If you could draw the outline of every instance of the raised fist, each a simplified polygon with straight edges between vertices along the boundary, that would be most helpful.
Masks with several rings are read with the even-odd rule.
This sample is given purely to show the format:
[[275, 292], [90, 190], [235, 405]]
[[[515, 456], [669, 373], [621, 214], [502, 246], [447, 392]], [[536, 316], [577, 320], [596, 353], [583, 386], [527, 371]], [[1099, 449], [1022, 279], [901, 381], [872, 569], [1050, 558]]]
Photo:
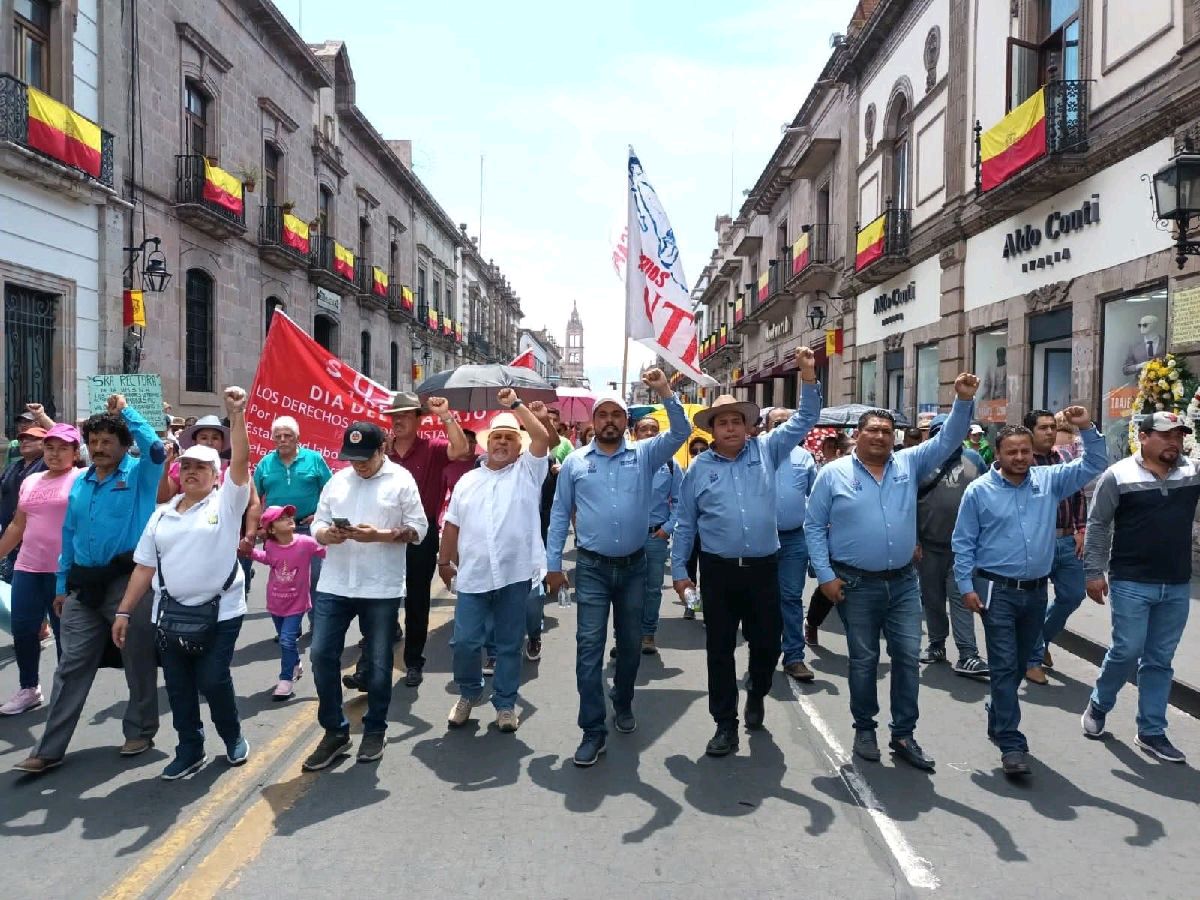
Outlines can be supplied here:
[[543, 401], [532, 401], [528, 406], [531, 413], [540, 420], [549, 419], [549, 412]]
[[244, 412], [247, 404], [247, 393], [243, 388], [236, 386], [230, 386], [225, 389], [224, 394], [225, 405], [227, 413], [231, 416], [235, 414]]
[[796, 357], [799, 368], [801, 380], [810, 382], [816, 380], [816, 362], [815, 355], [811, 348], [806, 345], [802, 345], [797, 348]]
[[119, 414], [121, 410], [125, 409], [128, 405], [126, 399], [123, 394], [112, 394], [107, 399], [107, 412], [114, 415]]
[[426, 402], [427, 410], [440, 419], [444, 419], [450, 415], [450, 409], [448, 399], [440, 397], [430, 397]]
[[510, 409], [516, 404], [519, 399], [516, 392], [513, 388], [506, 387], [501, 389], [497, 395], [499, 404], [506, 409]]
[[976, 375], [969, 373], [962, 373], [956, 379], [954, 385], [957, 397], [963, 400], [973, 400], [980, 384], [980, 380]]
[[1092, 424], [1092, 420], [1088, 411], [1085, 407], [1076, 405], [1065, 408], [1061, 413], [1068, 423], [1081, 430], [1090, 428]]

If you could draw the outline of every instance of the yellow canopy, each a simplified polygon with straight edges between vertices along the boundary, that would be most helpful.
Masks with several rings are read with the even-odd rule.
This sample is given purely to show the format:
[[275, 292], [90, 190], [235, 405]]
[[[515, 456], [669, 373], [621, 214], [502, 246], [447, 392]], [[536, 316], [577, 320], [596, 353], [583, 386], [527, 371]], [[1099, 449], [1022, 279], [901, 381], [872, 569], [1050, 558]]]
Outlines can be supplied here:
[[[712, 438], [710, 434], [693, 426], [692, 434], [685, 443], [675, 455], [676, 462], [684, 469], [688, 467], [690, 460], [690, 456], [688, 452], [688, 446], [693, 438], [699, 437], [711, 442]], [[662, 432], [669, 430], [669, 423], [665, 409], [659, 406], [647, 415], [658, 421]], [[696, 413], [706, 408], [703, 404], [683, 404], [689, 423]]]

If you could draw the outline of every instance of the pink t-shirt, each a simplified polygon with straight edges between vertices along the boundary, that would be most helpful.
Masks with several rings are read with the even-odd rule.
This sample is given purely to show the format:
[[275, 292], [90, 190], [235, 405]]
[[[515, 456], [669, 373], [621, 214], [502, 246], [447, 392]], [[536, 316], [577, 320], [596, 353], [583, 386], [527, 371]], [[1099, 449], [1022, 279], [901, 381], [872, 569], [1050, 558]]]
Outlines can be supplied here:
[[310, 561], [314, 556], [325, 557], [327, 549], [310, 536], [295, 534], [290, 544], [282, 545], [271, 539], [266, 540], [263, 546], [254, 548], [252, 552], [253, 559], [270, 567], [267, 587], [267, 611], [273, 615], [282, 616], [302, 614], [311, 608], [310, 593]]
[[46, 470], [27, 477], [20, 487], [18, 509], [25, 513], [26, 525], [21, 546], [15, 565], [16, 570], [33, 573], [52, 573], [57, 571], [62, 542], [62, 528], [66, 515], [70, 491], [77, 477], [86, 470], [73, 468], [60, 476], [51, 478]]

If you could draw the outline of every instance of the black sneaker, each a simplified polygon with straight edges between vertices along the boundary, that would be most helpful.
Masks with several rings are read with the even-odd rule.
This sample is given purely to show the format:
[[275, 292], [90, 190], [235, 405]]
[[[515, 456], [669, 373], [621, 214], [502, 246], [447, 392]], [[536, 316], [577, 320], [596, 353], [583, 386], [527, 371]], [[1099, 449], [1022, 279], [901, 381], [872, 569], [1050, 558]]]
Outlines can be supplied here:
[[413, 666], [415, 667], [408, 667], [406, 671], [405, 684], [409, 687], [415, 687], [420, 685], [423, 681], [423, 677], [422, 668]]
[[302, 770], [307, 771], [314, 771], [326, 768], [341, 756], [348, 755], [351, 745], [351, 740], [348, 734], [337, 732], [327, 731], [316, 748], [302, 763]]
[[985, 678], [990, 677], [990, 669], [985, 660], [977, 654], [964, 657], [960, 657], [953, 667], [954, 673], [968, 677]]
[[764, 723], [764, 700], [763, 696], [748, 693], [745, 704], [744, 713], [744, 722], [747, 729], [756, 730], [762, 728]]
[[525, 655], [528, 660], [536, 662], [540, 660], [542, 651], [542, 640], [539, 638], [529, 638], [526, 643], [525, 651]]
[[881, 753], [878, 746], [875, 731], [871, 729], [856, 730], [853, 746], [854, 754], [865, 760], [875, 762], [881, 760]]
[[573, 757], [573, 763], [578, 767], [589, 767], [595, 764], [600, 756], [606, 751], [606, 739], [604, 735], [585, 735]]
[[929, 664], [945, 662], [947, 659], [946, 651], [944, 645], [936, 645], [930, 644], [919, 658], [919, 662], [925, 664]]
[[618, 732], [625, 734], [633, 733], [637, 727], [636, 719], [631, 710], [614, 710], [614, 726]]
[[695, 610], [690, 608], [685, 608], [683, 615], [683, 620], [696, 620], [696, 615]]
[[717, 757], [722, 757], [734, 752], [739, 748], [739, 740], [737, 731], [735, 726], [718, 726], [714, 735], [707, 744], [705, 751], [706, 755]]
[[1145, 735], [1139, 733], [1136, 738], [1137, 745], [1150, 754], [1164, 761], [1175, 763], [1186, 763], [1186, 756], [1172, 744], [1165, 735]]
[[344, 687], [348, 689], [354, 690], [365, 693], [368, 689], [365, 680], [356, 672], [351, 674], [343, 676], [342, 681]]
[[912, 735], [904, 738], [892, 738], [889, 743], [889, 747], [894, 754], [916, 768], [927, 771], [932, 771], [935, 766], [935, 761], [932, 757], [928, 757]]
[[1009, 777], [1026, 776], [1031, 774], [1031, 770], [1026, 760], [1026, 754], [1021, 751], [1010, 751], [1002, 754], [1001, 761], [1004, 775]]
[[357, 758], [358, 763], [367, 763], [379, 760], [382, 756], [386, 745], [385, 732], [364, 733], [360, 742]]

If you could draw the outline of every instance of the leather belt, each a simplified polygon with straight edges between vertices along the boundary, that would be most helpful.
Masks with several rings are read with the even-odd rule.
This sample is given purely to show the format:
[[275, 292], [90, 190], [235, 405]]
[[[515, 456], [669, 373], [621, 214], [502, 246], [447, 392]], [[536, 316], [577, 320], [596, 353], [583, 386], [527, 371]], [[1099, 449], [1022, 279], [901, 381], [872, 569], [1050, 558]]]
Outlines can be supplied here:
[[911, 564], [896, 569], [878, 570], [866, 570], [838, 561], [831, 561], [830, 565], [836, 573], [840, 570], [850, 575], [858, 577], [879, 580], [894, 580], [912, 574], [913, 568]]
[[777, 560], [777, 553], [773, 553], [765, 556], [749, 557], [726, 557], [701, 551], [700, 556], [711, 560], [716, 561], [729, 565], [744, 568], [753, 567], [775, 563]]
[[797, 533], [803, 532], [804, 525], [802, 525], [795, 528], [783, 530], [779, 530], [778, 533], [780, 536], [785, 535], [791, 535]]
[[992, 582], [1012, 589], [1024, 591], [1035, 591], [1048, 583], [1048, 576], [1032, 579], [1017, 579], [1004, 576], [981, 569], [977, 569], [975, 574], [980, 577]]
[[632, 554], [616, 557], [600, 554], [582, 547], [577, 547], [577, 553], [579, 557], [593, 561], [616, 567], [628, 567], [636, 564], [644, 558], [645, 554], [644, 548], [640, 548]]

